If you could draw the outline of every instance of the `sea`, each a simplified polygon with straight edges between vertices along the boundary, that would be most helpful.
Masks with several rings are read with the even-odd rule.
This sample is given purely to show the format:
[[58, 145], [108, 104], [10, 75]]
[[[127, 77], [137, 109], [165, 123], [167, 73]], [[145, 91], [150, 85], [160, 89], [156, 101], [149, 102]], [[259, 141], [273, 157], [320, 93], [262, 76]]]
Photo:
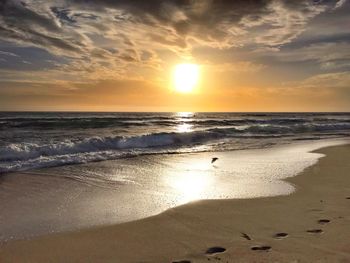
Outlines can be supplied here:
[[197, 113], [185, 112], [173, 113], [81, 112], [0, 112], [0, 174], [4, 173], [93, 162], [149, 155], [191, 153], [195, 152], [228, 151], [247, 149], [257, 149], [304, 140], [306, 141], [345, 137], [350, 136], [350, 113]]

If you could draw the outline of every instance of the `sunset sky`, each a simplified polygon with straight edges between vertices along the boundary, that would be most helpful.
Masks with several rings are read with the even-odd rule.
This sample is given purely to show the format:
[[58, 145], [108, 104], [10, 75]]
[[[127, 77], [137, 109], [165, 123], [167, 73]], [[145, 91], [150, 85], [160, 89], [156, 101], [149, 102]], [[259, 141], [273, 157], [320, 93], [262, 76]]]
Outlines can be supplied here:
[[[0, 110], [107, 111], [350, 111], [350, 1], [343, 0], [331, 1], [225, 0], [177, 0], [172, 1], [144, 0], [75, 0], [0, 0]], [[183, 63], [197, 64], [199, 68], [199, 80], [193, 92], [183, 93], [174, 90], [173, 73], [176, 65]]]

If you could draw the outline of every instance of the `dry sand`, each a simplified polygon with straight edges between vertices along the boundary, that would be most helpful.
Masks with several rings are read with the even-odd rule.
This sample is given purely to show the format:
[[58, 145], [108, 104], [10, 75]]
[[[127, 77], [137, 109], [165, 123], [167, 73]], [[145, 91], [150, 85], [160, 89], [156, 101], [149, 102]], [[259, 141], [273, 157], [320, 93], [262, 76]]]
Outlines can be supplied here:
[[[316, 152], [327, 154], [317, 164], [307, 169], [301, 174], [288, 180], [297, 186], [297, 191], [293, 195], [247, 200], [209, 200], [196, 202], [171, 209], [159, 215], [136, 221], [112, 226], [102, 227], [69, 233], [64, 233], [45, 236], [30, 240], [11, 241], [0, 245], [0, 262], [160, 262], [329, 262], [350, 262], [350, 144], [322, 149]], [[224, 252], [209, 254], [205, 252], [223, 251]]]

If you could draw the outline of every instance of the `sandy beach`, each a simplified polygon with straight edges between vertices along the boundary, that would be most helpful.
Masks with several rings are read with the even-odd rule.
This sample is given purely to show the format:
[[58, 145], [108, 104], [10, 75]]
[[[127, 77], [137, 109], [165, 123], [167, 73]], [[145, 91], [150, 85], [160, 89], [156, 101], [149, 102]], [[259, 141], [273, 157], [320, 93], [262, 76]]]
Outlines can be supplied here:
[[168, 210], [158, 215], [144, 219], [127, 223], [72, 232], [49, 235], [29, 240], [11, 241], [0, 245], [0, 262], [209, 262], [350, 262], [350, 234], [348, 225], [350, 220], [350, 182], [349, 171], [350, 145], [327, 147], [315, 152], [327, 155], [315, 165], [308, 168], [298, 176], [288, 179], [298, 190], [291, 195], [256, 199], [228, 200], [209, 200], [194, 202]]
[[350, 263], [350, 0], [233, 0], [229, 1], [197, 0], [128, 1], [124, 0], [0, 0], [0, 263], [202, 263], [206, 262], [307, 263]]

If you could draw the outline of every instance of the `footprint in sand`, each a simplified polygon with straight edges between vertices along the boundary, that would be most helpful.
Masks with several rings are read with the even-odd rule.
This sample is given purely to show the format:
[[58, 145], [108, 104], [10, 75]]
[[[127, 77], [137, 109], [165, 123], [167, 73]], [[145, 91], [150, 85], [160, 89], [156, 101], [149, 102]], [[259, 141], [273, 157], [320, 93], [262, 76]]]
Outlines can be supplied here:
[[206, 250], [206, 254], [209, 255], [211, 255], [224, 252], [225, 251], [227, 250], [225, 248], [216, 246], [217, 247], [211, 247]]
[[322, 219], [318, 220], [319, 225], [320, 224], [324, 224], [322, 225], [330, 223], [330, 220], [326, 219]]
[[318, 234], [323, 233], [323, 230], [319, 229], [310, 229], [306, 231], [309, 233], [314, 234]]
[[257, 251], [269, 251], [271, 248], [271, 246], [254, 246], [250, 248], [252, 249], [250, 250]]
[[273, 237], [276, 239], [282, 239], [287, 237], [288, 235], [288, 233], [280, 232], [281, 233], [276, 233]]
[[191, 261], [187, 260], [182, 260], [178, 261], [174, 261], [171, 263], [191, 263]]

